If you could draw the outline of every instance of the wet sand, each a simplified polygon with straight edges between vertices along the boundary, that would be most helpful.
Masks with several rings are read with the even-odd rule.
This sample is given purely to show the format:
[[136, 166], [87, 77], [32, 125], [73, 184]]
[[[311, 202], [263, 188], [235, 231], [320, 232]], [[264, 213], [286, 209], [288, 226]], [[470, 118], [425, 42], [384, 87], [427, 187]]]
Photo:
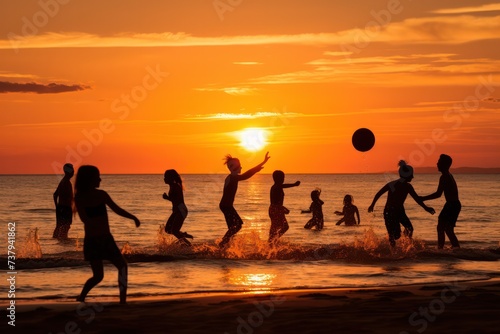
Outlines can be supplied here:
[[[8, 326], [8, 332], [17, 333], [246, 333], [399, 333], [498, 333], [500, 326], [500, 278], [480, 281], [456, 282], [452, 281], [435, 284], [366, 288], [278, 291], [259, 293], [235, 293], [192, 295], [179, 295], [160, 298], [134, 299], [130, 298], [127, 305], [119, 305], [116, 300], [103, 300], [96, 296], [89, 297], [86, 303], [43, 301], [16, 301], [16, 327]], [[6, 314], [5, 301], [2, 302], [3, 329], [9, 320]]]

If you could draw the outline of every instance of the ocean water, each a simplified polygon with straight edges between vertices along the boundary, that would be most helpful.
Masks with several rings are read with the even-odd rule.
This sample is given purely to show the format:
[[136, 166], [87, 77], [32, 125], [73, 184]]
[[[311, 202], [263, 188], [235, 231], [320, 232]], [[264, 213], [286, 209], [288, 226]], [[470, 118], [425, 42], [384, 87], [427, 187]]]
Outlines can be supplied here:
[[[451, 250], [447, 239], [444, 250], [436, 250], [437, 217], [444, 203], [444, 198], [425, 202], [437, 210], [434, 216], [426, 212], [408, 196], [405, 207], [415, 229], [413, 240], [401, 238], [393, 250], [389, 245], [382, 214], [386, 195], [380, 198], [373, 213], [366, 212], [374, 195], [387, 181], [397, 178], [396, 174], [302, 175], [286, 175], [286, 182], [302, 181], [299, 187], [285, 189], [285, 206], [291, 211], [287, 217], [290, 228], [276, 248], [270, 248], [267, 244], [270, 222], [268, 215], [269, 191], [273, 183], [271, 174], [258, 174], [239, 185], [235, 206], [244, 222], [242, 230], [237, 234], [228, 250], [222, 252], [215, 246], [227, 230], [223, 216], [218, 207], [225, 175], [183, 175], [185, 200], [189, 213], [182, 230], [194, 235], [192, 247], [180, 246], [174, 238], [161, 231], [171, 212], [171, 202], [162, 199], [163, 192], [169, 192], [162, 175], [102, 175], [101, 189], [106, 190], [117, 204], [138, 217], [143, 225], [136, 229], [133, 221], [120, 217], [108, 210], [112, 234], [129, 261], [129, 296], [159, 296], [193, 293], [244, 291], [252, 292], [293, 289], [380, 286], [436, 282], [449, 282], [496, 277], [500, 276], [500, 174], [455, 174], [463, 207], [455, 230], [462, 248]], [[56, 219], [52, 195], [59, 181], [55, 175], [0, 175], [0, 207], [2, 248], [0, 252], [1, 269], [7, 276], [8, 223], [15, 223], [15, 241], [16, 299], [73, 300], [91, 273], [88, 263], [83, 260], [83, 223], [75, 216], [67, 241], [51, 239]], [[310, 205], [310, 191], [320, 187], [326, 226], [322, 231], [306, 230], [302, 227], [312, 215], [300, 213]], [[89, 298], [118, 298], [117, 270], [110, 264], [105, 264], [105, 279], [89, 293]], [[344, 194], [351, 194], [361, 214], [361, 225], [352, 227], [335, 224], [340, 217], [333, 212], [342, 209]], [[426, 195], [436, 191], [439, 174], [417, 174], [412, 183], [418, 194]]]

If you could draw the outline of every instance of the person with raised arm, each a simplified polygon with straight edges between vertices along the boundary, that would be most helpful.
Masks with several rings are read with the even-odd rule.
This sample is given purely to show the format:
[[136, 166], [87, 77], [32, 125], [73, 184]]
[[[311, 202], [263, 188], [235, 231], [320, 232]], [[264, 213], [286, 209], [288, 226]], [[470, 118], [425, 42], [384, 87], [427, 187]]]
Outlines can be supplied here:
[[239, 159], [226, 154], [224, 165], [225, 163], [230, 172], [230, 173], [226, 178], [224, 183], [223, 194], [219, 206], [220, 209], [224, 215], [228, 230], [223, 237], [221, 242], [219, 244], [219, 248], [225, 248], [233, 236], [241, 229], [243, 222], [236, 210], [235, 211], [234, 204], [235, 197], [238, 187], [238, 182], [243, 181], [248, 179], [261, 170], [267, 161], [270, 159], [269, 152], [267, 152], [264, 159], [261, 163], [242, 174], [241, 173], [242, 167]]

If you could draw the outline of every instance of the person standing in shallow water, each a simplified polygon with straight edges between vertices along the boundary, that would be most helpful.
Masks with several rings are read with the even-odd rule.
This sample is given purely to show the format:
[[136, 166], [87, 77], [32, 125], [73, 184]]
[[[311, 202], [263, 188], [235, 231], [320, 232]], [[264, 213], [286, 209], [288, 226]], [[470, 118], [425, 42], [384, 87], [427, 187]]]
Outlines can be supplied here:
[[346, 226], [352, 226], [356, 225], [356, 221], [355, 216], [356, 215], [357, 219], [357, 223], [359, 226], [360, 222], [360, 219], [358, 207], [353, 204], [353, 199], [352, 195], [346, 194], [343, 201], [344, 206], [342, 211], [337, 211], [333, 212], [337, 215], [345, 216], [339, 220], [336, 224], [337, 225], [341, 225], [339, 224], [345, 223]]
[[413, 168], [409, 165], [407, 165], [405, 161], [401, 160], [399, 163], [399, 179], [389, 182], [377, 192], [371, 204], [368, 209], [368, 212], [373, 212], [375, 204], [382, 194], [386, 192], [388, 193], [387, 200], [384, 210], [384, 217], [386, 228], [388, 233], [389, 241], [393, 248], [395, 245], [395, 241], [399, 239], [401, 235], [401, 229], [400, 224], [405, 227], [405, 235], [411, 238], [413, 233], [413, 227], [408, 217], [405, 212], [404, 203], [408, 194], [410, 194], [414, 200], [428, 212], [434, 215], [435, 211], [433, 208], [426, 206], [417, 194], [410, 183], [413, 178]]
[[219, 206], [220, 209], [224, 215], [228, 229], [218, 247], [224, 248], [230, 241], [233, 236], [241, 229], [243, 222], [234, 207], [234, 203], [239, 181], [247, 180], [262, 169], [264, 165], [270, 158], [267, 151], [263, 162], [254, 167], [242, 174], [241, 173], [242, 167], [239, 160], [228, 154], [225, 158], [225, 163], [229, 169], [230, 173], [225, 180], [222, 197]]
[[459, 201], [458, 188], [455, 179], [449, 170], [452, 163], [452, 159], [449, 155], [441, 154], [437, 164], [437, 168], [442, 174], [440, 178], [437, 190], [432, 194], [421, 197], [422, 201], [432, 200], [441, 197], [444, 192], [446, 202], [438, 217], [437, 234], [438, 244], [438, 248], [441, 249], [444, 247], [445, 239], [445, 234], [447, 235], [453, 248], [460, 248], [459, 241], [455, 234], [454, 230], [461, 208], [461, 202]]
[[312, 191], [310, 195], [312, 202], [310, 206], [309, 210], [302, 210], [301, 213], [312, 213], [313, 215], [311, 219], [305, 224], [304, 229], [311, 229], [315, 226], [317, 231], [322, 230], [324, 226], [324, 218], [323, 214], [322, 207], [324, 203], [320, 198], [321, 190], [317, 189]]
[[80, 218], [84, 225], [85, 234], [83, 247], [85, 260], [89, 261], [93, 272], [93, 276], [87, 280], [77, 300], [83, 302], [92, 288], [102, 281], [104, 273], [103, 270], [103, 260], [109, 260], [118, 270], [118, 281], [121, 305], [126, 303], [128, 272], [127, 262], [118, 248], [110, 231], [106, 206], [110, 207], [117, 215], [134, 220], [136, 227], [140, 227], [140, 222], [137, 217], [129, 213], [117, 205], [105, 191], [99, 189], [101, 179], [99, 171], [97, 167], [88, 165], [84, 165], [79, 168], [76, 178], [75, 185], [75, 205]]
[[56, 209], [56, 226], [53, 233], [53, 238], [62, 239], [68, 239], [68, 233], [72, 223], [73, 213], [73, 188], [70, 180], [74, 174], [73, 164], [67, 163], [63, 166], [64, 175], [53, 195], [53, 197]]
[[191, 243], [186, 238], [193, 238], [193, 236], [185, 232], [181, 232], [180, 230], [188, 213], [188, 210], [184, 202], [182, 179], [175, 169], [170, 169], [165, 171], [164, 176], [164, 182], [170, 186], [169, 193], [163, 193], [163, 199], [168, 200], [172, 202], [172, 212], [165, 226], [165, 232], [173, 235], [178, 238], [178, 240], [191, 247]]
[[273, 174], [274, 185], [271, 187], [270, 194], [270, 199], [269, 216], [271, 220], [271, 224], [268, 242], [271, 244], [281, 237], [289, 228], [285, 215], [289, 213], [289, 210], [283, 205], [284, 201], [284, 188], [296, 187], [300, 185], [300, 180], [292, 184], [284, 184], [285, 175], [284, 172], [280, 170], [275, 170]]

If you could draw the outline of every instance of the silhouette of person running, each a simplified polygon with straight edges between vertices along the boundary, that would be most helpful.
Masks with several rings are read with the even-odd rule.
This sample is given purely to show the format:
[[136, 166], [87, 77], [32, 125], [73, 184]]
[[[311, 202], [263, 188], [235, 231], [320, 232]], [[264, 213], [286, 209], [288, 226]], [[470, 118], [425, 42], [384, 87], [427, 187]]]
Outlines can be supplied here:
[[274, 183], [270, 190], [270, 199], [269, 216], [271, 220], [271, 225], [269, 235], [269, 243], [273, 243], [277, 241], [289, 228], [285, 215], [289, 213], [289, 210], [283, 205], [284, 201], [284, 188], [296, 187], [300, 185], [300, 180], [292, 184], [284, 184], [285, 175], [284, 172], [280, 170], [273, 171], [273, 177]]
[[180, 230], [188, 213], [188, 210], [184, 202], [182, 179], [175, 169], [170, 169], [165, 171], [164, 176], [164, 182], [170, 186], [169, 193], [163, 193], [163, 199], [168, 200], [172, 202], [172, 212], [165, 226], [165, 232], [174, 235], [180, 241], [189, 246], [192, 244], [185, 238], [193, 238], [193, 236], [185, 232], [181, 232]]
[[320, 198], [321, 190], [317, 189], [311, 192], [311, 196], [312, 202], [310, 206], [309, 210], [302, 210], [301, 213], [312, 213], [313, 215], [311, 219], [305, 224], [304, 229], [311, 229], [315, 226], [317, 230], [322, 230], [324, 226], [324, 219], [323, 215], [322, 206], [324, 203]]
[[454, 230], [461, 208], [461, 202], [459, 201], [458, 188], [455, 179], [449, 171], [452, 164], [452, 159], [449, 155], [441, 154], [437, 164], [437, 168], [442, 174], [439, 180], [438, 188], [435, 193], [421, 197], [422, 201], [432, 200], [441, 197], [444, 192], [446, 202], [438, 217], [437, 233], [438, 243], [438, 248], [441, 249], [444, 247], [445, 239], [445, 234], [447, 235], [453, 248], [460, 248], [459, 242], [455, 234]]
[[405, 235], [411, 239], [413, 232], [413, 227], [410, 220], [405, 212], [404, 203], [408, 194], [410, 194], [413, 199], [429, 213], [433, 214], [436, 212], [433, 208], [426, 206], [417, 194], [410, 183], [413, 178], [413, 168], [402, 159], [399, 163], [399, 179], [389, 182], [378, 191], [368, 209], [368, 212], [373, 212], [375, 204], [382, 194], [386, 192], [388, 193], [387, 200], [384, 210], [384, 217], [386, 228], [388, 233], [389, 241], [393, 248], [395, 245], [395, 241], [399, 239], [401, 235], [401, 229], [400, 224], [405, 227]]
[[225, 180], [222, 197], [219, 206], [220, 209], [224, 215], [228, 228], [228, 229], [218, 246], [222, 248], [226, 246], [234, 235], [241, 229], [243, 222], [233, 206], [238, 186], [239, 181], [247, 180], [262, 169], [264, 165], [269, 159], [269, 154], [267, 151], [263, 162], [254, 167], [242, 174], [241, 173], [242, 168], [239, 159], [235, 158], [230, 155], [225, 156], [225, 163], [229, 169], [230, 173]]
[[[340, 215], [345, 216], [339, 220], [336, 224], [337, 225], [341, 225], [339, 224], [345, 223], [346, 226], [353, 226], [357, 224], [359, 225], [360, 223], [360, 219], [358, 207], [353, 204], [353, 197], [348, 194], [344, 196], [343, 202], [344, 206], [342, 211], [337, 211], [333, 212], [337, 215]], [[355, 214], [357, 218], [357, 222], [356, 224]]]
[[98, 167], [87, 165], [79, 167], [76, 178], [75, 187], [75, 203], [77, 211], [81, 220], [84, 224], [85, 237], [84, 238], [84, 256], [85, 260], [89, 261], [93, 272], [93, 276], [87, 280], [77, 300], [83, 302], [90, 290], [98, 284], [103, 278], [103, 260], [109, 260], [118, 270], [118, 281], [120, 296], [120, 303], [126, 304], [128, 267], [125, 259], [118, 248], [110, 231], [106, 206], [110, 207], [117, 215], [134, 220], [136, 227], [140, 227], [140, 222], [138, 218], [118, 206], [105, 191], [99, 189], [101, 179]]
[[67, 163], [63, 167], [64, 175], [54, 193], [53, 197], [56, 209], [56, 226], [53, 232], [53, 238], [62, 239], [68, 239], [68, 233], [72, 223], [73, 213], [73, 188], [70, 180], [74, 174], [73, 164]]

